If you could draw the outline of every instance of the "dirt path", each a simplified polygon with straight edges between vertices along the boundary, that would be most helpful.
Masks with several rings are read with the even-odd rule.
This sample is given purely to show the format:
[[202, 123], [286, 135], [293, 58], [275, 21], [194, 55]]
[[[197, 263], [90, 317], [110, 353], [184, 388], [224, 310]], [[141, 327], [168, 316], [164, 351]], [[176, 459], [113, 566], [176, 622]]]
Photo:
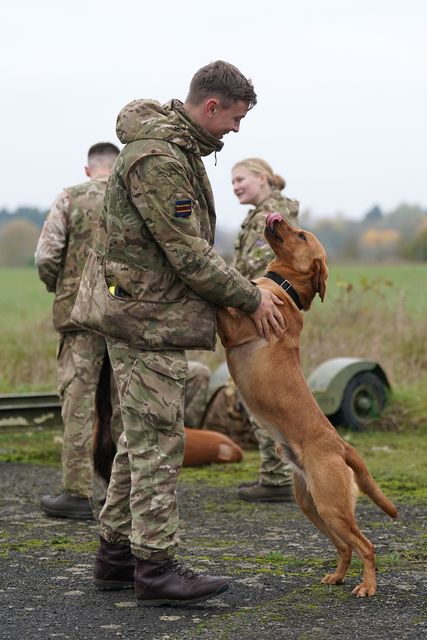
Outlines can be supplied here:
[[102, 592], [91, 586], [91, 573], [97, 534], [97, 524], [45, 518], [38, 508], [39, 497], [58, 482], [59, 471], [48, 467], [2, 463], [0, 467], [1, 499], [0, 567], [2, 579], [0, 586], [0, 640], [79, 639], [103, 640], [117, 638], [153, 640], [201, 639], [212, 640], [261, 640], [341, 638], [345, 640], [413, 640], [427, 637], [426, 505], [399, 505], [401, 518], [395, 523], [364, 499], [359, 503], [358, 518], [363, 530], [375, 543], [378, 554], [378, 594], [372, 599], [356, 599], [349, 594], [360, 577], [360, 565], [354, 561], [347, 582], [337, 587], [319, 585], [319, 579], [334, 565], [334, 553], [328, 542], [307, 522], [295, 505], [251, 505], [237, 499], [233, 489], [217, 490], [204, 485], [182, 484], [180, 488], [182, 535], [180, 557], [197, 570], [229, 576], [231, 587], [224, 596], [189, 608], [136, 608], [132, 591]]

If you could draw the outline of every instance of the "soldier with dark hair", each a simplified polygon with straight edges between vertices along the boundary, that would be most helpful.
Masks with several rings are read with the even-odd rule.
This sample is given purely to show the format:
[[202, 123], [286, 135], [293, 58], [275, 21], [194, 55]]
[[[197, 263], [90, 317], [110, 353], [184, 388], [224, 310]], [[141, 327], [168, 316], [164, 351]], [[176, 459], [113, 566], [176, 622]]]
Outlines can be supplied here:
[[232, 131], [239, 132], [241, 120], [256, 102], [256, 95], [251, 82], [234, 66], [222, 61], [216, 61], [199, 70], [192, 80], [188, 97], [184, 103], [175, 99], [163, 105], [153, 100], [134, 100], [119, 113], [116, 132], [124, 145], [111, 175], [98, 235], [86, 265], [72, 317], [84, 326], [104, 333], [119, 393], [125, 431], [119, 440], [106, 500], [100, 515], [100, 545], [95, 565], [94, 583], [103, 588], [135, 587], [137, 601], [142, 605], [187, 604], [218, 595], [229, 587], [221, 577], [199, 576], [174, 559], [178, 541], [178, 515], [176, 487], [184, 451], [183, 402], [187, 368], [185, 349], [213, 349], [215, 344], [215, 316], [217, 306], [231, 306], [250, 313], [261, 336], [269, 339], [271, 329], [280, 336], [283, 325], [282, 317], [277, 308], [278, 298], [265, 290], [260, 290], [233, 268], [229, 268], [213, 248], [216, 221], [213, 196], [201, 156], [222, 150], [222, 136]]
[[[103, 142], [90, 146], [85, 174], [91, 179], [63, 190], [55, 200], [45, 222], [36, 248], [35, 261], [40, 277], [49, 292], [54, 292], [53, 313], [53, 324], [59, 335], [57, 358], [58, 381], [64, 427], [62, 454], [62, 492], [58, 495], [42, 496], [41, 507], [48, 516], [88, 519], [93, 519], [92, 504], [94, 471], [92, 443], [92, 436], [95, 413], [95, 394], [106, 349], [105, 337], [83, 329], [71, 321], [71, 313], [78, 290], [81, 276], [98, 225], [107, 183], [113, 165], [120, 151], [113, 143]], [[122, 425], [119, 405], [117, 401], [113, 405], [112, 428], [116, 439], [122, 430]]]

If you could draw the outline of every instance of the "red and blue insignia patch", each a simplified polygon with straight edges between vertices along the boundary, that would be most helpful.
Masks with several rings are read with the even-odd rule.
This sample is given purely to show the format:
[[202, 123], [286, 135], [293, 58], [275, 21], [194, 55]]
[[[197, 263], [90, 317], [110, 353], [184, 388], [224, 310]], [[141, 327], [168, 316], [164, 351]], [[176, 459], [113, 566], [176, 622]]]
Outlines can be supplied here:
[[184, 200], [177, 200], [175, 203], [175, 217], [183, 218], [187, 218], [191, 215], [192, 211], [192, 199], [186, 199]]

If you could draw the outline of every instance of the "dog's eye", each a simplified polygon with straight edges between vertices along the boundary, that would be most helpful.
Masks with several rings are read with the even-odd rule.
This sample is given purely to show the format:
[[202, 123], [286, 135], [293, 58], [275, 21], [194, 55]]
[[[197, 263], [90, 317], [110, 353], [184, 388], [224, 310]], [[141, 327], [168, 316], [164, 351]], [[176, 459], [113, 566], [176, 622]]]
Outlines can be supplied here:
[[307, 240], [306, 236], [303, 232], [299, 232], [298, 235], [299, 238], [305, 241]]

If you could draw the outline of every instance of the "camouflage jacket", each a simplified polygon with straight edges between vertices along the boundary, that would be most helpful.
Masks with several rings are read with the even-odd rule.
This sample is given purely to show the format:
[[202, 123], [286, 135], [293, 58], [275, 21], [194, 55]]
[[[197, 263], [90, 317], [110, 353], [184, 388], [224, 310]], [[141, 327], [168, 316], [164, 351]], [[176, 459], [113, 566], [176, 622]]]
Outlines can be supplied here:
[[[222, 142], [192, 120], [182, 107], [182, 103], [174, 100], [162, 106], [153, 100], [136, 100], [125, 107], [118, 116], [117, 133], [124, 146], [110, 176], [104, 207], [91, 261], [87, 266], [87, 278], [83, 278], [79, 297], [72, 316], [85, 326], [143, 349], [213, 349], [215, 344], [215, 305], [236, 307], [251, 313], [258, 308], [261, 293], [237, 271], [226, 264], [213, 248], [216, 219], [212, 191], [201, 157], [222, 149]], [[117, 285], [129, 297], [117, 297], [108, 292], [108, 288]]]
[[281, 195], [279, 191], [274, 190], [270, 196], [254, 209], [250, 210], [241, 226], [241, 230], [235, 244], [232, 265], [247, 278], [254, 279], [263, 275], [269, 262], [274, 259], [274, 253], [264, 237], [265, 220], [268, 213], [275, 212], [281, 213], [290, 223], [295, 224], [297, 219], [299, 204], [297, 200], [291, 200]]
[[107, 179], [97, 179], [64, 189], [55, 200], [45, 222], [36, 248], [35, 261], [40, 278], [50, 292], [55, 292], [53, 307], [53, 322], [55, 329], [61, 332], [80, 329], [71, 320], [71, 314], [77, 294], [83, 269], [97, 228], [105, 193]]

